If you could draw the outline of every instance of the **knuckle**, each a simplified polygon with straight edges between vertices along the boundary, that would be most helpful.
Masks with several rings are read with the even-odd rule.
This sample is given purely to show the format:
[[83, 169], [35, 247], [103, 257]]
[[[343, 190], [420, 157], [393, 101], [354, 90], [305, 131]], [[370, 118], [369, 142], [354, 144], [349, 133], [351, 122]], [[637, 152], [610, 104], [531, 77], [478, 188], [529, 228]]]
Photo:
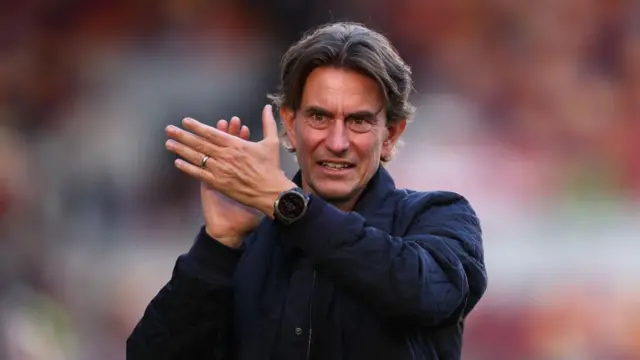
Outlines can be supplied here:
[[208, 146], [205, 145], [207, 144], [198, 143], [198, 144], [194, 146], [194, 150], [195, 150], [200, 153], [205, 154], [206, 154], [208, 150]]
[[218, 157], [221, 162], [226, 164], [227, 162], [231, 161], [234, 157], [235, 156], [231, 153], [233, 152], [226, 151], [224, 152], [222, 152]]
[[212, 141], [216, 136], [216, 131], [215, 129], [211, 127], [207, 127], [206, 129], [203, 129], [203, 132], [204, 138], [210, 141]]

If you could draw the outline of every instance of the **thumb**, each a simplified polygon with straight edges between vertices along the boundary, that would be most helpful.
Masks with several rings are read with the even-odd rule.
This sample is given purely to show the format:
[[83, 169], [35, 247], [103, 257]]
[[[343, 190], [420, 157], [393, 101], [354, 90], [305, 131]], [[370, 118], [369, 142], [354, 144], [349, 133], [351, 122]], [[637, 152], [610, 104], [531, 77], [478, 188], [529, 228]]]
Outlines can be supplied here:
[[263, 140], [274, 140], [278, 141], [278, 130], [277, 123], [274, 117], [271, 105], [266, 105], [263, 109], [262, 115], [263, 131]]

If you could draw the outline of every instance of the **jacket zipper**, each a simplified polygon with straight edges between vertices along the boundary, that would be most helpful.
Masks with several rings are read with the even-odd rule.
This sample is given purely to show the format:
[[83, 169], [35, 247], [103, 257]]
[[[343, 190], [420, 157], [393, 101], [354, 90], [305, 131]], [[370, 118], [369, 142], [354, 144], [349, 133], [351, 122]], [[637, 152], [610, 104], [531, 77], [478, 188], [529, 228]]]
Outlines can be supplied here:
[[306, 359], [309, 360], [310, 358], [310, 354], [312, 341], [313, 317], [313, 303], [314, 293], [316, 278], [316, 272], [314, 269], [313, 275], [312, 286], [311, 297], [309, 307], [309, 331], [308, 340], [307, 355]]

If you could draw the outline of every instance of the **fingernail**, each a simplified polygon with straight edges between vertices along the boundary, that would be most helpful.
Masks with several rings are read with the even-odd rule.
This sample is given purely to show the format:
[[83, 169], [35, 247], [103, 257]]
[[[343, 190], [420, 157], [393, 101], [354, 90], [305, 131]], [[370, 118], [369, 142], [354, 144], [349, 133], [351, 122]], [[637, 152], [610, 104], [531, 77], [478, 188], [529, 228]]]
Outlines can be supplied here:
[[193, 125], [195, 122], [195, 120], [191, 118], [188, 117], [183, 119], [183, 124], [188, 125]]

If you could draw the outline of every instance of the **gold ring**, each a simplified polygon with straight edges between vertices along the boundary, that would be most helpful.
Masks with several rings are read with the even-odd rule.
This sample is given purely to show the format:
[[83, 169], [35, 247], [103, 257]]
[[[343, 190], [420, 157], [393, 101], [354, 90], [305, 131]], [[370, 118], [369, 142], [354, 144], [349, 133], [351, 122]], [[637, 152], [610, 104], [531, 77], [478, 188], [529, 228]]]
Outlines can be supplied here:
[[206, 167], [206, 163], [210, 157], [209, 156], [205, 156], [202, 161], [201, 163], [201, 167], [204, 167], [202, 168]]

